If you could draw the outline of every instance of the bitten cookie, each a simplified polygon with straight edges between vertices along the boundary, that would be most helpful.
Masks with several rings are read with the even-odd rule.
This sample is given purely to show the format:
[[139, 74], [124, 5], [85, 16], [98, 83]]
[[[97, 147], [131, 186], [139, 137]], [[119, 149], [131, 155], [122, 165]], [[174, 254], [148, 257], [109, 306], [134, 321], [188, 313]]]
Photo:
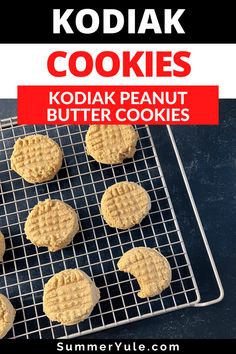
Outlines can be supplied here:
[[137, 295], [141, 298], [151, 297], [155, 296], [159, 294], [170, 285], [171, 279], [171, 269], [169, 263], [165, 257], [160, 253], [154, 249], [143, 247], [138, 247], [130, 250], [125, 253], [119, 260], [117, 265], [119, 270], [130, 273], [136, 278], [140, 286], [140, 290]]
[[73, 208], [69, 205], [59, 200], [46, 199], [45, 201], [41, 202], [34, 206], [27, 219], [25, 224], [25, 228], [26, 238], [30, 240], [35, 246], [41, 247], [48, 247], [49, 252], [54, 252], [63, 248], [67, 246], [71, 242], [73, 238], [79, 230], [79, 226], [78, 217], [76, 213]]
[[3, 261], [3, 256], [5, 252], [5, 240], [3, 235], [0, 231], [0, 262]]
[[96, 161], [105, 164], [115, 164], [122, 163], [124, 159], [133, 157], [136, 151], [136, 146], [138, 139], [138, 134], [135, 130], [132, 125], [91, 125], [88, 130], [86, 136], [86, 144], [87, 154], [92, 156]]
[[7, 333], [11, 328], [13, 325], [14, 320], [16, 311], [15, 310], [8, 298], [6, 297], [2, 294], [0, 294], [0, 339], [2, 339]]
[[101, 213], [109, 226], [114, 227], [120, 229], [126, 229], [130, 228], [139, 223], [143, 220], [148, 213], [151, 207], [151, 203], [150, 198], [148, 194], [145, 189], [136, 183], [126, 181], [117, 183], [109, 187], [105, 192], [102, 197], [101, 204]]
[[98, 302], [100, 298], [100, 293], [94, 282], [89, 277], [86, 273], [78, 269], [69, 269], [60, 272], [52, 277], [46, 284], [44, 288], [43, 301], [43, 309], [47, 317], [52, 321], [57, 321], [64, 325], [72, 325], [77, 324], [89, 317], [94, 307]]
[[25, 138], [20, 138], [16, 141], [11, 158], [11, 168], [29, 183], [40, 183], [52, 180], [57, 173], [61, 167], [63, 158], [63, 154], [61, 149], [57, 143], [50, 138], [44, 135], [37, 134], [24, 137]]

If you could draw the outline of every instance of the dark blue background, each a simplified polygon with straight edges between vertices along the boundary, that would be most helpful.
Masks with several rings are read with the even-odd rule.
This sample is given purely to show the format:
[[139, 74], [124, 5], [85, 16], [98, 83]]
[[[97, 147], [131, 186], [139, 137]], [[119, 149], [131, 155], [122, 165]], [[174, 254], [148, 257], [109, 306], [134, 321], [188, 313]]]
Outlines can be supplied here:
[[[220, 126], [204, 126], [172, 127], [175, 137], [198, 208], [213, 253], [222, 279], [225, 292], [225, 298], [221, 303], [205, 308], [189, 308], [108, 330], [85, 337], [88, 338], [199, 338], [236, 338], [236, 306], [235, 302], [236, 292], [236, 235], [235, 230], [236, 208], [236, 100], [220, 100]], [[0, 100], [0, 118], [8, 117], [16, 115], [16, 100]], [[194, 241], [191, 237], [192, 231], [188, 221], [188, 207], [185, 212], [181, 212], [182, 225], [189, 233], [190, 252], [194, 252]], [[162, 141], [163, 127], [152, 127], [152, 134], [156, 147], [163, 150], [165, 146]], [[168, 177], [175, 173], [171, 158], [166, 158], [162, 165], [168, 184]], [[183, 206], [183, 202], [176, 192], [175, 179], [172, 184], [168, 185], [174, 204]], [[205, 265], [201, 265], [196, 272], [199, 278], [205, 277], [208, 285], [208, 279], [205, 275]], [[211, 289], [206, 284], [204, 296], [208, 296]], [[198, 248], [195, 248], [195, 255], [198, 254]], [[210, 277], [209, 283], [213, 281]]]

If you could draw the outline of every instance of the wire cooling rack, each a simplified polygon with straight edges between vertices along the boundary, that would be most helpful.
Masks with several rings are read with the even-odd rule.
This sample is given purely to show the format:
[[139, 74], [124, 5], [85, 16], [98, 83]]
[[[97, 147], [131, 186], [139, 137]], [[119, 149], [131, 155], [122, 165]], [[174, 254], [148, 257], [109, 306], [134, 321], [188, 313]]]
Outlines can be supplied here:
[[[14, 326], [7, 336], [15, 338], [59, 338], [76, 336], [111, 327], [196, 304], [200, 301], [199, 292], [176, 218], [148, 126], [136, 126], [140, 137], [134, 159], [129, 159], [122, 164], [113, 166], [101, 165], [86, 155], [84, 142], [87, 126], [22, 126], [18, 126], [15, 118], [2, 120], [0, 132], [0, 179], [1, 183], [0, 228], [5, 237], [7, 246], [4, 261], [0, 266], [0, 293], [4, 293], [11, 301], [17, 311]], [[101, 299], [89, 318], [80, 324], [66, 327], [51, 321], [44, 315], [42, 306], [43, 286], [54, 274], [62, 270], [75, 267], [80, 268], [93, 278], [101, 293]], [[26, 239], [24, 232], [24, 224], [30, 211], [37, 202], [47, 198], [60, 199], [71, 205], [78, 212], [82, 231], [77, 234], [71, 244], [61, 251], [50, 253], [44, 248], [37, 248]], [[46, 134], [57, 142], [64, 151], [64, 161], [63, 166], [54, 180], [36, 185], [29, 184], [11, 170], [9, 162], [13, 147], [17, 138], [36, 133]], [[106, 225], [100, 214], [100, 202], [105, 189], [113, 184], [125, 180], [139, 182], [148, 192], [151, 199], [151, 211], [141, 224], [128, 230], [119, 231]], [[153, 298], [141, 299], [137, 297], [138, 283], [133, 277], [117, 270], [117, 262], [124, 252], [138, 246], [156, 247], [169, 260], [172, 270], [172, 281], [170, 287], [159, 296]]]

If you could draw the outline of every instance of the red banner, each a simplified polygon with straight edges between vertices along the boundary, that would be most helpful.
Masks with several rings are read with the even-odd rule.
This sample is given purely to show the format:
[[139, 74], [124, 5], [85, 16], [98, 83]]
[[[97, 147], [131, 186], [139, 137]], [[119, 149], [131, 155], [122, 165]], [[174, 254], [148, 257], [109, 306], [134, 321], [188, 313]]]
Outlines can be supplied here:
[[167, 124], [182, 125], [191, 125], [195, 124], [206, 125], [213, 125], [218, 124], [219, 120], [218, 104], [218, 86], [18, 86], [18, 124], [140, 124], [163, 125]]

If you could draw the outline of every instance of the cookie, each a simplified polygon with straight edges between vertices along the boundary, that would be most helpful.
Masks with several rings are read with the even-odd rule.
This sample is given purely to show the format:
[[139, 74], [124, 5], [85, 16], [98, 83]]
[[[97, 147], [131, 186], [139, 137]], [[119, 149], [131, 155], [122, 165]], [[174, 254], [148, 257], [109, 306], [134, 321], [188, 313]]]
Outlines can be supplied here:
[[0, 231], [0, 262], [3, 261], [3, 256], [5, 252], [5, 240], [3, 235]]
[[171, 279], [171, 269], [169, 263], [165, 257], [160, 253], [154, 249], [145, 247], [138, 247], [130, 250], [125, 253], [119, 260], [117, 265], [119, 270], [132, 274], [137, 280], [140, 287], [140, 290], [137, 295], [141, 298], [151, 297], [155, 296], [159, 294], [170, 285]]
[[63, 154], [61, 149], [57, 143], [50, 138], [44, 135], [36, 134], [38, 135], [30, 135], [23, 138], [20, 138], [16, 141], [11, 158], [11, 168], [25, 180], [30, 183], [40, 183], [52, 180], [55, 176], [61, 167], [63, 158]]
[[143, 220], [148, 213], [151, 207], [151, 203], [150, 198], [148, 194], [145, 189], [136, 183], [126, 181], [117, 183], [109, 187], [105, 192], [102, 197], [101, 204], [101, 213], [109, 226], [114, 227], [120, 229], [126, 229], [130, 228], [139, 223]]
[[78, 269], [69, 269], [60, 272], [53, 276], [46, 284], [44, 288], [43, 301], [43, 309], [47, 317], [52, 321], [57, 321], [64, 325], [72, 325], [77, 324], [89, 317], [94, 307], [98, 302], [100, 298], [100, 293], [94, 282], [89, 277], [86, 273]]
[[85, 138], [86, 144], [87, 154], [92, 156], [96, 161], [105, 164], [117, 164], [122, 163], [124, 159], [133, 157], [136, 151], [136, 146], [138, 139], [138, 134], [135, 130], [132, 125], [91, 125], [88, 130]]
[[16, 311], [15, 310], [8, 298], [2, 294], [0, 294], [0, 339], [2, 339], [12, 327], [13, 325], [14, 320]]
[[73, 238], [79, 230], [79, 226], [78, 217], [76, 213], [73, 208], [69, 205], [59, 200], [46, 199], [42, 202], [40, 202], [36, 205], [34, 207], [28, 216], [25, 224], [25, 228], [26, 238], [30, 240], [35, 246], [41, 247], [48, 247], [49, 252], [54, 252], [63, 248], [67, 246], [71, 242]]

